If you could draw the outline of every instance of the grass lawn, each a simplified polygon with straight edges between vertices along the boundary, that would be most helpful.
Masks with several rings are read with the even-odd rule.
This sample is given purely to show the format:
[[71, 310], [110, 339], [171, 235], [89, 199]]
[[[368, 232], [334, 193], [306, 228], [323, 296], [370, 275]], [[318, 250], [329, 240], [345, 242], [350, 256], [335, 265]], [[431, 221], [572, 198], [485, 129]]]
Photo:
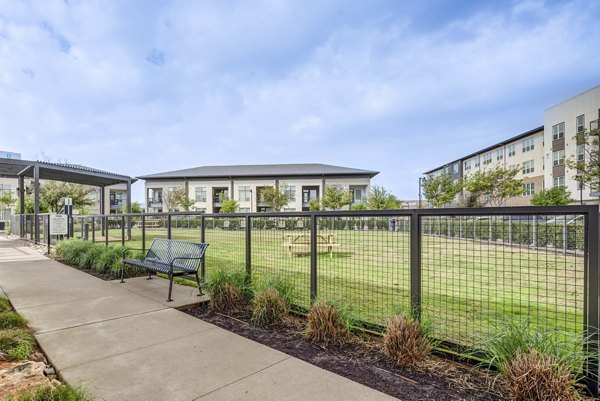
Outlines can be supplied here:
[[[501, 317], [529, 317], [533, 323], [548, 330], [555, 329], [579, 332], [583, 329], [583, 291], [584, 257], [549, 251], [503, 246], [499, 244], [424, 235], [422, 246], [422, 293], [423, 315], [431, 324], [434, 333], [442, 339], [470, 346], [476, 337], [492, 330], [494, 321]], [[361, 320], [375, 324], [382, 324], [398, 307], [405, 308], [409, 305], [410, 291], [410, 250], [409, 237], [406, 233], [385, 231], [323, 230], [318, 233], [334, 234], [334, 242], [340, 245], [333, 254], [323, 253], [318, 255], [318, 297], [342, 300], [351, 304]], [[284, 245], [288, 235], [294, 237], [305, 231], [264, 229], [252, 231], [252, 273], [255, 278], [267, 275], [285, 276], [294, 283], [301, 296], [299, 304], [305, 307], [309, 306], [310, 272], [310, 256], [290, 255]], [[206, 229], [206, 240], [209, 244], [206, 260], [207, 273], [219, 266], [245, 269], [245, 230]], [[200, 229], [173, 228], [172, 239], [200, 241]], [[152, 238], [167, 238], [167, 229], [146, 228], [146, 244], [147, 248]], [[141, 248], [141, 230], [133, 228], [131, 240], [125, 246]], [[119, 229], [110, 229], [108, 238], [120, 244], [121, 233]]]

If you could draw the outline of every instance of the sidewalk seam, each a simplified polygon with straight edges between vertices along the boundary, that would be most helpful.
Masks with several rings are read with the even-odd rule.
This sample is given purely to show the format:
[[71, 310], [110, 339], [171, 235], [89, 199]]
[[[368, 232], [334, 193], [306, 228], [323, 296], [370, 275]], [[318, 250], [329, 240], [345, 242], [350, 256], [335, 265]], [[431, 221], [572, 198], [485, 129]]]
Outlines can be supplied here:
[[236, 380], [229, 383], [211, 391], [191, 400], [194, 401], [200, 400], [205, 397], [213, 393], [239, 382], [273, 367], [293, 357], [289, 355], [286, 355], [286, 358], [283, 359], [270, 365], [256, 371]]

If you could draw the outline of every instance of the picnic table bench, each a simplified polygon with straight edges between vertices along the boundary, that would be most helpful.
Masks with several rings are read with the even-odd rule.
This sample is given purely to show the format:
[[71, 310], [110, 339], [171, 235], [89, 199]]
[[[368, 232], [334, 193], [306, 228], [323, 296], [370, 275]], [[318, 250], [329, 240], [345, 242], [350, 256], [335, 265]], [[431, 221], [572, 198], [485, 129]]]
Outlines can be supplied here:
[[[159, 220], [150, 220], [146, 219], [144, 222], [144, 227], [147, 228], [160, 228], [161, 221]], [[141, 226], [141, 221], [140, 224]]]
[[[307, 233], [301, 233], [297, 234], [287, 234], [283, 245], [287, 250], [291, 256], [295, 254], [307, 254], [311, 252], [311, 234]], [[334, 249], [338, 248], [342, 245], [334, 242], [335, 234], [317, 234], [317, 251], [328, 252], [331, 259]]]
[[124, 266], [128, 265], [140, 267], [148, 270], [149, 274], [148, 279], [152, 279], [152, 274], [161, 273], [168, 275], [169, 279], [168, 302], [172, 301], [171, 297], [172, 293], [173, 277], [184, 275], [195, 275], [199, 293], [198, 295], [202, 295], [200, 280], [198, 274], [198, 269], [202, 262], [208, 244], [202, 243], [189, 242], [178, 240], [155, 238], [151, 244], [143, 259], [129, 259], [125, 258], [128, 251], [135, 250], [143, 250], [134, 248], [125, 248], [123, 251], [123, 265], [121, 269], [121, 283], [124, 283]]

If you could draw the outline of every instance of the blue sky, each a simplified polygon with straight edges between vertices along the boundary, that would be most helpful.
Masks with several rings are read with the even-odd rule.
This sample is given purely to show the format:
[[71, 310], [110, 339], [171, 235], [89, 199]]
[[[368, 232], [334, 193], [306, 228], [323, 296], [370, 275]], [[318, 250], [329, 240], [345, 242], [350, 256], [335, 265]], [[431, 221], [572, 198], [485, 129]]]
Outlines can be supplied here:
[[[33, 2], [0, 0], [0, 149], [22, 153], [24, 158], [50, 157], [134, 176], [201, 165], [319, 162], [382, 171], [374, 180], [405, 199], [417, 198], [419, 173], [506, 138], [543, 124], [543, 109], [600, 83], [600, 1], [348, 1], [84, 1], [74, 0]], [[133, 198], [141, 200], [144, 192], [138, 183]]]

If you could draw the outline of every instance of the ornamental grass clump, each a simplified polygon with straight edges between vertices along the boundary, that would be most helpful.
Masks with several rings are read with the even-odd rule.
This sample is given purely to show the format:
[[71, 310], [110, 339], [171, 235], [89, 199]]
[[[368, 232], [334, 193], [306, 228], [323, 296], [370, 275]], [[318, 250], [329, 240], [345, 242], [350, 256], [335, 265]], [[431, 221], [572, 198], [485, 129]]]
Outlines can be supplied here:
[[17, 312], [9, 310], [4, 311], [0, 312], [0, 329], [4, 329], [19, 328], [26, 327], [27, 321], [22, 315]]
[[247, 278], [246, 272], [242, 270], [220, 268], [210, 274], [204, 286], [210, 297], [209, 307], [214, 311], [223, 312], [234, 312], [243, 310], [247, 306], [248, 301], [251, 297], [251, 290]]
[[542, 330], [532, 327], [528, 319], [514, 320], [505, 319], [495, 324], [495, 334], [481, 340], [482, 346], [487, 354], [487, 364], [497, 368], [507, 385], [512, 399], [516, 401], [545, 400], [555, 399], [568, 401], [581, 399], [577, 384], [584, 378], [581, 374], [584, 363], [588, 357], [588, 353], [584, 347], [585, 340], [575, 333], [547, 330]]
[[67, 384], [63, 384], [55, 387], [50, 385], [40, 386], [26, 390], [19, 394], [9, 397], [7, 401], [92, 401], [95, 399], [81, 388], [75, 388]]
[[355, 320], [349, 306], [338, 302], [334, 303], [327, 301], [317, 301], [312, 306], [309, 311], [307, 318], [307, 327], [304, 334], [306, 338], [312, 341], [327, 345], [331, 342], [333, 343], [342, 344], [348, 341], [350, 337], [350, 330], [351, 326]]
[[424, 359], [430, 354], [432, 347], [432, 342], [428, 337], [423, 325], [417, 320], [406, 316], [398, 315], [388, 319], [386, 330], [384, 334], [384, 353], [395, 365], [400, 367], [413, 366]]
[[4, 330], [0, 330], [0, 359], [17, 360], [23, 360], [28, 358], [33, 352], [35, 345], [35, 341], [32, 335], [26, 329], [6, 329]]
[[265, 288], [255, 293], [252, 303], [253, 311], [250, 322], [255, 326], [260, 327], [267, 327], [275, 325], [282, 322], [289, 312], [289, 307], [285, 299], [279, 291], [273, 288]]

